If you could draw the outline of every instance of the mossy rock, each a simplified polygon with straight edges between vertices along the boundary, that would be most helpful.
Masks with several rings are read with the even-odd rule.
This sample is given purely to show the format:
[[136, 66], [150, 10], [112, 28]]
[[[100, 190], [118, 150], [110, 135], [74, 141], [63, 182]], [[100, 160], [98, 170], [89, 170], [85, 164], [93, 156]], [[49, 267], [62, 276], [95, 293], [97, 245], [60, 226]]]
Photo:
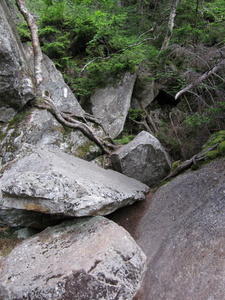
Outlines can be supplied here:
[[203, 151], [205, 151], [211, 147], [218, 144], [218, 146], [214, 149], [206, 153], [206, 157], [211, 160], [212, 160], [218, 157], [225, 156], [225, 130], [224, 130], [217, 132], [212, 135], [207, 143], [206, 143]]

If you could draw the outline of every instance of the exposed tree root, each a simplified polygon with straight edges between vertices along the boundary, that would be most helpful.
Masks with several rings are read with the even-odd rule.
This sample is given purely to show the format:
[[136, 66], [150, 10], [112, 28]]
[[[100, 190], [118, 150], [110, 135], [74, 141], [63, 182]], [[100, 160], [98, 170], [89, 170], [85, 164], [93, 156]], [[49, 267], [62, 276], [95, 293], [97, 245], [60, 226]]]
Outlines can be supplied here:
[[97, 144], [107, 155], [111, 154], [111, 151], [107, 149], [115, 150], [119, 147], [113, 141], [107, 142], [108, 137], [105, 139], [98, 137], [90, 127], [84, 123], [74, 119], [72, 115], [61, 111], [57, 108], [52, 100], [49, 96], [42, 96], [40, 102], [40, 98], [39, 96], [38, 101], [35, 102], [34, 106], [41, 109], [46, 109], [63, 125], [67, 127], [80, 130], [81, 132], [91, 140]]
[[62, 124], [67, 127], [80, 130], [84, 135], [94, 142], [107, 154], [111, 154], [111, 151], [117, 149], [118, 145], [115, 144], [110, 137], [106, 137], [105, 139], [98, 137], [92, 129], [88, 125], [84, 123], [86, 119], [96, 123], [96, 124], [100, 125], [100, 122], [93, 116], [89, 114], [85, 113], [82, 117], [84, 122], [79, 121], [73, 118], [77, 116], [75, 116], [73, 113], [60, 111], [55, 105], [53, 101], [50, 96], [46, 96], [49, 94], [47, 90], [46, 92], [42, 84], [43, 79], [42, 68], [42, 52], [40, 46], [38, 35], [38, 28], [32, 15], [28, 10], [25, 3], [25, 0], [16, 0], [17, 7], [23, 16], [30, 30], [33, 49], [34, 59], [34, 72], [36, 83], [36, 100], [34, 106], [42, 109], [46, 109]]

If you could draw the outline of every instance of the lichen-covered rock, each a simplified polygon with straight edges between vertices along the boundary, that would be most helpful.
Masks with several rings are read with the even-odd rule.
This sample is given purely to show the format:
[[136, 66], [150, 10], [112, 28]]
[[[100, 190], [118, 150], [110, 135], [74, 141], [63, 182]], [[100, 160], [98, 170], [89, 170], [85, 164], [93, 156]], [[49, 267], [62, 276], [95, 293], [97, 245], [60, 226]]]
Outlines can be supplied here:
[[142, 131], [131, 142], [125, 145], [113, 153], [111, 157], [112, 163], [115, 170], [132, 178], [134, 178], [146, 184], [151, 187], [155, 185], [167, 175], [170, 169], [171, 164], [167, 154], [158, 139], [146, 131]]
[[[17, 110], [23, 106], [30, 100], [34, 97], [33, 83], [31, 73], [23, 51], [22, 45], [17, 34], [15, 25], [13, 21], [12, 16], [5, 0], [2, 0], [0, 4], [0, 16], [1, 14], [0, 23], [0, 107], [4, 107], [4, 114], [0, 114], [0, 121], [4, 122], [10, 120]], [[8, 109], [10, 106], [11, 110]]]
[[122, 131], [124, 127], [124, 125], [130, 105], [133, 88], [136, 79], [136, 75], [132, 75], [127, 73], [121, 81], [114, 86], [110, 86], [103, 89], [99, 89], [92, 95], [90, 100], [92, 104], [92, 111], [95, 116], [100, 119], [103, 127], [106, 131], [112, 138], [116, 138]]
[[138, 200], [143, 200], [149, 189], [146, 185], [138, 181], [111, 170], [105, 170], [90, 162], [85, 161], [55, 149], [37, 148], [24, 147], [20, 157], [14, 161], [5, 166], [0, 185], [0, 197], [1, 209], [13, 209], [18, 210], [18, 215], [21, 210], [27, 210], [50, 214], [65, 216], [81, 216], [106, 215], [123, 206], [131, 204]]
[[91, 218], [79, 219], [67, 222], [52, 228], [47, 229], [41, 233], [27, 240], [15, 248], [6, 258], [2, 263], [0, 281], [0, 299], [8, 300], [15, 299], [27, 299], [46, 300], [50, 299], [69, 300], [73, 299], [112, 300], [131, 300], [138, 289], [141, 283], [145, 270], [145, 266], [146, 256], [126, 231], [121, 227], [103, 217], [95, 217]]

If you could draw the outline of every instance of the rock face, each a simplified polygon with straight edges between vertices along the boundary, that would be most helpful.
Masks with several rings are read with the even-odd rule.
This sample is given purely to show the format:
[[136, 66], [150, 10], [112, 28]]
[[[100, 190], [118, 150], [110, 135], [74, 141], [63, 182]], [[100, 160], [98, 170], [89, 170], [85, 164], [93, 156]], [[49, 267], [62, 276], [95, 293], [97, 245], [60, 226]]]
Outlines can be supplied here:
[[[33, 57], [32, 48], [26, 44], [22, 45], [18, 37], [12, 15], [7, 5], [8, 1], [3, 0], [0, 4], [0, 15], [2, 16], [0, 20], [0, 127], [1, 131], [0, 138], [0, 165], [5, 163], [12, 158], [17, 149], [19, 149], [23, 143], [29, 143], [33, 145], [44, 145], [61, 148], [64, 151], [89, 160], [95, 158], [99, 153], [99, 148], [92, 144], [82, 132], [67, 130], [48, 112], [43, 110], [33, 109], [27, 106], [25, 111], [23, 108], [28, 101], [34, 98], [32, 78], [33, 70]], [[64, 111], [68, 111], [82, 118], [84, 113], [76, 98], [64, 81], [62, 75], [56, 68], [53, 63], [47, 56], [43, 55], [42, 71], [43, 73], [43, 85], [50, 94], [52, 99], [57, 107]], [[94, 124], [88, 123], [89, 126], [101, 136], [106, 135], [100, 127], [96, 129]], [[19, 109], [21, 112], [14, 118], [13, 118]], [[11, 120], [10, 124], [6, 122]]]
[[155, 185], [167, 175], [170, 169], [170, 162], [168, 157], [165, 151], [159, 141], [154, 136], [147, 132], [143, 131], [137, 135], [135, 139], [112, 154], [112, 163], [115, 170], [132, 178], [134, 178], [146, 184], [151, 187]]
[[[11, 159], [15, 151], [20, 148], [23, 143], [28, 143], [32, 145], [57, 147], [68, 153], [90, 160], [96, 157], [101, 152], [98, 147], [79, 131], [66, 130], [47, 110], [31, 109], [18, 115], [16, 119], [11, 120], [10, 124], [7, 123], [2, 125], [3, 138], [0, 137], [0, 154], [4, 163]], [[64, 81], [61, 73], [56, 68], [51, 60], [47, 56], [43, 55], [44, 59], [42, 65], [44, 82], [43, 83], [44, 87], [51, 93], [51, 97], [57, 107], [63, 111], [68, 111], [75, 114], [76, 116], [81, 117], [84, 115], [84, 111], [79, 104], [76, 98]], [[32, 56], [31, 47], [24, 45], [24, 51], [28, 60], [30, 65], [32, 65]], [[104, 132], [100, 127], [96, 128], [95, 124], [89, 122], [88, 124], [99, 136], [103, 136]], [[11, 108], [8, 108], [8, 116]]]
[[106, 131], [111, 137], [111, 138], [115, 138], [122, 132], [128, 111], [130, 107], [131, 97], [135, 80], [137, 75], [132, 75], [127, 73], [121, 82], [115, 86], [108, 87], [103, 89], [97, 90], [90, 99], [92, 104], [92, 111], [94, 115], [101, 120], [102, 125]]
[[103, 217], [95, 217], [87, 219], [81, 219], [59, 225], [54, 228], [49, 228], [37, 235], [27, 240], [18, 246], [7, 256], [1, 268], [0, 299], [8, 300], [13, 299], [52, 299], [69, 300], [73, 299], [114, 300], [125, 300], [132, 299], [139, 287], [144, 274], [146, 257], [128, 233], [121, 227]]
[[[68, 111], [77, 115], [78, 116], [83, 117], [84, 111], [79, 104], [76, 98], [72, 92], [67, 84], [66, 84], [60, 71], [57, 70], [52, 60], [43, 54], [42, 70], [43, 76], [43, 80], [42, 84], [46, 90], [51, 94], [51, 98], [56, 106], [61, 110]], [[33, 52], [32, 47], [27, 44], [23, 44], [23, 48], [29, 64], [32, 70], [34, 69], [33, 64], [34, 59], [33, 58]]]
[[132, 232], [133, 236], [147, 256], [148, 264], [143, 286], [136, 299], [150, 300], [167, 299], [193, 299], [197, 300], [208, 299], [224, 300], [225, 282], [225, 245], [225, 160], [223, 159], [209, 164], [196, 171], [189, 171], [179, 176], [159, 189], [153, 197], [149, 199], [147, 206], [145, 202], [124, 209], [112, 219]]
[[10, 18], [10, 14], [9, 9], [5, 0], [2, 0], [0, 4], [0, 16], [1, 14], [0, 23], [0, 121], [4, 122], [10, 120], [17, 110], [19, 109], [34, 97], [33, 86], [31, 73], [23, 51], [22, 46], [19, 40], [14, 23]]
[[5, 171], [1, 179], [1, 209], [18, 209], [18, 215], [20, 210], [29, 210], [49, 214], [53, 214], [65, 216], [80, 216], [107, 215], [120, 207], [134, 203], [135, 201], [144, 199], [149, 188], [142, 183], [111, 170], [104, 170], [96, 165], [64, 153], [57, 149], [36, 148], [31, 150], [26, 147], [23, 153], [15, 163], [10, 162]]

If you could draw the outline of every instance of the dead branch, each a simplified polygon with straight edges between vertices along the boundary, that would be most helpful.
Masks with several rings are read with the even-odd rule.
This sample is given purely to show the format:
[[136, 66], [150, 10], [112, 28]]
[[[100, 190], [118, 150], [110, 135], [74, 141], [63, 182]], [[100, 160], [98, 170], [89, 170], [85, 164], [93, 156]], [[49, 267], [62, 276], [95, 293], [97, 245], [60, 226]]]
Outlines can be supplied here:
[[218, 146], [219, 145], [218, 143], [213, 146], [209, 148], [205, 151], [202, 153], [195, 155], [190, 159], [183, 162], [173, 171], [166, 177], [160, 182], [162, 182], [166, 180], [174, 177], [186, 170], [190, 168], [193, 164], [195, 164], [200, 161], [205, 160], [207, 158], [206, 155], [209, 151], [215, 150]]
[[155, 124], [152, 119], [151, 115], [147, 112], [146, 108], [144, 107], [142, 103], [140, 105], [146, 116], [148, 122], [150, 126], [152, 126], [153, 129], [155, 133], [158, 131], [158, 130]]
[[218, 63], [210, 70], [206, 72], [190, 84], [183, 89], [178, 92], [175, 96], [175, 100], [177, 100], [180, 96], [199, 84], [206, 79], [211, 75], [215, 73], [222, 67], [225, 62], [225, 58]]
[[153, 134], [153, 133], [148, 124], [146, 121], [146, 119], [145, 117], [143, 121], [139, 121], [132, 119], [132, 122], [136, 123], [134, 124], [142, 125], [146, 130], [148, 132], [151, 134]]
[[85, 69], [86, 69], [88, 65], [92, 63], [98, 59], [103, 60], [109, 59], [113, 57], [113, 55], [120, 53], [121, 53], [126, 50], [130, 48], [131, 48], [135, 47], [148, 40], [156, 39], [156, 37], [152, 38], [146, 38], [139, 42], [137, 42], [134, 44], [128, 46], [124, 48], [119, 50], [112, 54], [106, 57], [102, 57], [100, 56], [93, 59], [84, 65], [85, 66], [81, 69], [80, 74], [81, 75]]

